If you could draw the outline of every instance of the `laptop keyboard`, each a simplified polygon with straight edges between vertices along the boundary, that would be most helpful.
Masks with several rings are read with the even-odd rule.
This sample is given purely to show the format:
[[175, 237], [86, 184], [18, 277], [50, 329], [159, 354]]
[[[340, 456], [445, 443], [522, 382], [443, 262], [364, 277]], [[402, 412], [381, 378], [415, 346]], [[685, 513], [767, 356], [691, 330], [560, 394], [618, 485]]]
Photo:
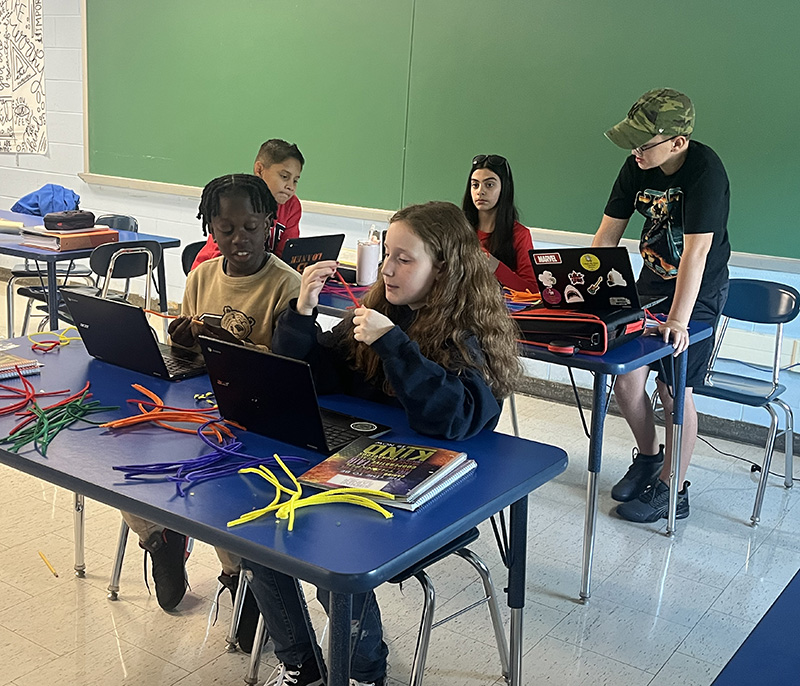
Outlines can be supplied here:
[[327, 445], [330, 450], [335, 450], [348, 444], [358, 438], [365, 435], [364, 432], [360, 432], [345, 426], [324, 423], [323, 427]]
[[164, 361], [166, 368], [171, 375], [175, 375], [194, 370], [198, 368], [197, 362], [178, 358], [165, 356]]

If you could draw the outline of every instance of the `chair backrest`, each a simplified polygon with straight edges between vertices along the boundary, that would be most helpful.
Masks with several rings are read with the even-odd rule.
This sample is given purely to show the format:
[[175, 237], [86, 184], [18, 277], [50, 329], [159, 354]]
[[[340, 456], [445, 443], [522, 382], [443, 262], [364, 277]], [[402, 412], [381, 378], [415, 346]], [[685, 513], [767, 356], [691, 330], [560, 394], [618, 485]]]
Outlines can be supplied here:
[[99, 225], [106, 225], [113, 229], [120, 230], [129, 231], [138, 233], [138, 222], [134, 217], [126, 215], [112, 214], [107, 214], [96, 218], [95, 223]]
[[185, 275], [189, 273], [196, 257], [200, 250], [206, 245], [206, 241], [199, 241], [188, 244], [183, 250], [181, 256], [182, 267]]
[[152, 272], [160, 263], [162, 256], [162, 248], [158, 242], [147, 240], [139, 241], [126, 241], [119, 243], [111, 243], [99, 246], [93, 250], [89, 259], [92, 270], [97, 276], [97, 285], [100, 286], [102, 278], [101, 297], [106, 298], [110, 283], [112, 278], [125, 279], [125, 288], [123, 297], [127, 300], [129, 293], [130, 279], [139, 276], [146, 276], [145, 293], [145, 310], [150, 308], [150, 285], [153, 278]]
[[800, 293], [795, 288], [781, 283], [752, 279], [730, 279], [728, 297], [723, 312], [713, 352], [709, 364], [706, 379], [709, 378], [721, 348], [722, 342], [729, 320], [733, 319], [745, 322], [776, 325], [776, 330], [772, 368], [772, 382], [776, 387], [779, 382], [783, 325], [795, 319], [800, 311]]
[[782, 324], [792, 321], [800, 311], [800, 293], [793, 287], [781, 283], [750, 279], [730, 279], [729, 284], [728, 298], [722, 314], [731, 319], [756, 323], [775, 324]]
[[[162, 247], [157, 241], [145, 240], [138, 240], [115, 243], [109, 243], [99, 246], [92, 251], [89, 260], [92, 271], [99, 276], [105, 278], [113, 255], [117, 252], [124, 249], [143, 248], [150, 252], [152, 256], [152, 266], [155, 270], [162, 258]], [[131, 254], [122, 255], [116, 260], [113, 273], [108, 277], [126, 279], [148, 275], [148, 262], [147, 255], [140, 252]]]

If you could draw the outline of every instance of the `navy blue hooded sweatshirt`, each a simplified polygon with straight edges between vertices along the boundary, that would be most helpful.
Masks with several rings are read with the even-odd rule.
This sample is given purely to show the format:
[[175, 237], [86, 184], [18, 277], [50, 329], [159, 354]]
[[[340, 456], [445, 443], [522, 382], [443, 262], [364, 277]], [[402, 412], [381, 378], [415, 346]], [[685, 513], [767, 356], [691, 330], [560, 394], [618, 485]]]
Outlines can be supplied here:
[[[411, 428], [421, 434], [452, 440], [462, 440], [473, 436], [482, 430], [495, 428], [502, 409], [502, 401], [496, 399], [481, 372], [464, 364], [451, 371], [423, 356], [417, 343], [411, 340], [405, 332], [415, 319], [417, 313], [406, 306], [394, 308], [390, 317], [396, 325], [371, 345], [381, 360], [382, 366], [375, 378], [367, 380], [362, 372], [354, 369], [347, 357], [346, 339], [352, 336], [352, 317], [348, 317], [328, 332], [322, 332], [316, 321], [318, 311], [307, 317], [296, 312], [296, 298], [278, 319], [272, 342], [272, 352], [310, 362], [319, 393], [342, 393], [372, 401], [403, 406]], [[465, 343], [475, 362], [482, 362], [483, 353], [475, 336], [470, 336]], [[384, 380], [388, 380], [395, 395], [387, 394], [383, 388]]]

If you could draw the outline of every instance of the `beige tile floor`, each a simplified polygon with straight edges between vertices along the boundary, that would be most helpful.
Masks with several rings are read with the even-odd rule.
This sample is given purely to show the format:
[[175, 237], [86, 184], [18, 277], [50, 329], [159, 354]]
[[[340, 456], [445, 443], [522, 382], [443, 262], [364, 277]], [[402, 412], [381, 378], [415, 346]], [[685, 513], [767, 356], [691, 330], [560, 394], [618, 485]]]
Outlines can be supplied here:
[[[579, 587], [587, 445], [575, 409], [521, 396], [518, 405], [523, 436], [563, 447], [570, 455], [568, 471], [533, 494], [530, 501], [528, 580], [524, 651], [525, 683], [564, 686], [707, 686], [800, 566], [800, 494], [782, 488], [782, 480], [771, 478], [759, 528], [747, 526], [755, 490], [747, 465], [699, 443], [690, 472], [692, 513], [672, 540], [663, 536], [664, 524], [634, 525], [615, 518], [608, 491], [627, 466], [632, 439], [623, 421], [612, 416], [607, 422], [592, 600], [585, 606], [575, 601]], [[163, 613], [143, 584], [141, 552], [130, 539], [122, 575], [120, 601], [110, 602], [105, 597], [120, 520], [117, 511], [92, 501], [87, 501], [86, 578], [78, 579], [70, 572], [73, 562], [71, 493], [0, 465], [0, 501], [4, 502], [0, 544], [0, 686], [32, 686], [50, 682], [65, 686], [242, 684], [247, 657], [223, 650], [231, 599], [223, 595], [215, 624], [218, 564], [212, 548], [198, 541], [188, 565], [191, 589], [175, 614]], [[502, 685], [487, 611], [479, 609], [433, 631], [425, 682], [433, 686]], [[377, 590], [390, 650], [390, 685], [407, 683], [421, 601], [415, 581], [400, 588], [386, 585]], [[431, 570], [441, 613], [477, 598], [478, 584], [463, 561], [446, 560]], [[492, 568], [498, 587], [503, 585], [502, 569], [490, 528], [486, 526], [474, 548]], [[760, 461], [760, 450], [715, 439], [718, 449]], [[317, 627], [324, 627], [324, 615], [314, 600], [311, 610]], [[276, 661], [266, 654], [261, 672], [262, 684]], [[60, 575], [56, 579], [38, 557], [43, 550]], [[499, 429], [511, 432], [507, 411]]]

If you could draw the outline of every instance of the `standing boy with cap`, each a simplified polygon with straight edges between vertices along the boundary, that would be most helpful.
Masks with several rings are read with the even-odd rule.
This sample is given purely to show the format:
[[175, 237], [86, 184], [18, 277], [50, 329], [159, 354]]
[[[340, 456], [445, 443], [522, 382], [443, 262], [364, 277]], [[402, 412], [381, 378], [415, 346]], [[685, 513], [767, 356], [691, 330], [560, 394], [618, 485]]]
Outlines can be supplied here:
[[[666, 314], [666, 321], [658, 327], [658, 334], [672, 341], [677, 356], [689, 346], [688, 321], [704, 321], [715, 327], [727, 297], [730, 249], [727, 230], [729, 207], [729, 183], [723, 164], [712, 148], [689, 138], [694, 130], [695, 109], [689, 97], [672, 89], [654, 89], [641, 96], [631, 108], [626, 118], [604, 134], [620, 148], [631, 150], [616, 179], [592, 246], [617, 246], [635, 209], [645, 217], [639, 248], [645, 263], [637, 283], [640, 294], [666, 296], [666, 300], [653, 310]], [[665, 446], [658, 443], [653, 411], [645, 387], [650, 368], [644, 367], [616, 378], [615, 397], [636, 441], [633, 462], [624, 477], [612, 488], [612, 497], [621, 502], [616, 511], [622, 518], [636, 522], [653, 522], [668, 516], [670, 463], [664, 459]], [[689, 347], [683, 425], [681, 470], [678, 483], [684, 484], [678, 495], [677, 518], [685, 518], [689, 515], [688, 485], [684, 478], [697, 437], [697, 415], [691, 387], [702, 384], [714, 342], [713, 336]], [[657, 384], [666, 419], [666, 455], [671, 455], [672, 423], [672, 363], [668, 357], [659, 368]]]

